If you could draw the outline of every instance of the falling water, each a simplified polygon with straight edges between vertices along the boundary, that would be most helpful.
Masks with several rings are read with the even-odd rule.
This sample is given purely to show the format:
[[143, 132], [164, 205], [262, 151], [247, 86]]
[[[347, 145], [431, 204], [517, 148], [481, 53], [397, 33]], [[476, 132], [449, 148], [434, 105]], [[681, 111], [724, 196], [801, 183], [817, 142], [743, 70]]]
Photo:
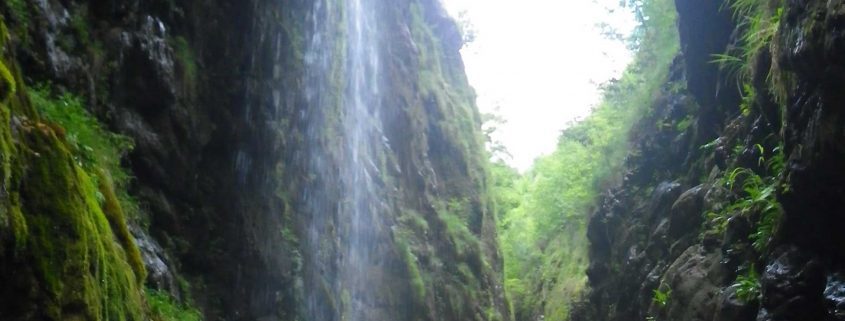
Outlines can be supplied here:
[[351, 321], [365, 320], [364, 314], [367, 307], [363, 306], [373, 284], [364, 284], [368, 280], [365, 276], [372, 260], [371, 253], [375, 239], [371, 230], [380, 200], [372, 177], [378, 170], [373, 161], [374, 148], [371, 143], [377, 136], [377, 125], [381, 123], [378, 116], [379, 106], [379, 60], [376, 29], [375, 10], [372, 6], [373, 0], [347, 0], [347, 7], [349, 11], [348, 61], [349, 69], [347, 81], [348, 91], [344, 102], [345, 116], [343, 121], [347, 138], [346, 143], [351, 152], [351, 157], [347, 158], [342, 169], [346, 192], [350, 200], [342, 209], [342, 217], [347, 217], [350, 223], [345, 257], [347, 261], [343, 268], [342, 279], [348, 289], [350, 301], [345, 313]]
[[[380, 76], [379, 38], [374, 0], [317, 0], [314, 5], [312, 20], [313, 34], [306, 58], [308, 71], [306, 95], [309, 103], [309, 114], [304, 116], [308, 124], [309, 166], [316, 182], [305, 191], [304, 199], [311, 214], [305, 250], [311, 253], [306, 260], [306, 313], [310, 320], [327, 320], [364, 321], [370, 304], [375, 300], [374, 288], [378, 282], [370, 272], [377, 263], [378, 211], [383, 208], [382, 194], [374, 179], [380, 173], [374, 157], [385, 149], [381, 132], [379, 80]], [[339, 128], [335, 137], [327, 137], [328, 128]], [[345, 21], [345, 26], [338, 26], [336, 21]], [[332, 39], [342, 34], [343, 39]], [[333, 92], [343, 93], [338, 97]]]

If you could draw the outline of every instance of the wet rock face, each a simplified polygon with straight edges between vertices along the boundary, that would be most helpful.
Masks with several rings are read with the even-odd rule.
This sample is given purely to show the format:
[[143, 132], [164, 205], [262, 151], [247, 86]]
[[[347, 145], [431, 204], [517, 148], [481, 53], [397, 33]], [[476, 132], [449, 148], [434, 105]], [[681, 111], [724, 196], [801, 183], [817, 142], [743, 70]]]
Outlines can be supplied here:
[[166, 41], [169, 35], [166, 27], [160, 19], [150, 16], [142, 18], [141, 27], [135, 32], [123, 32], [119, 34], [117, 43], [121, 48], [119, 54], [120, 74], [117, 79], [119, 91], [115, 92], [117, 101], [127, 105], [142, 115], [146, 119], [155, 119], [157, 115], [173, 107], [176, 97], [176, 72], [172, 49]]
[[175, 294], [179, 297], [180, 292], [174, 272], [168, 263], [170, 261], [165, 251], [149, 234], [137, 227], [132, 227], [132, 234], [135, 239], [136, 244], [141, 252], [143, 262], [147, 272], [147, 279], [145, 282], [151, 287], [155, 289]]
[[775, 251], [774, 260], [766, 266], [760, 280], [762, 297], [761, 308], [757, 317], [757, 321], [782, 320], [822, 320], [825, 315], [823, 307], [823, 294], [825, 286], [825, 274], [821, 262], [797, 248], [792, 247]]
[[[312, 36], [311, 23], [324, 25], [341, 24], [342, 7], [334, 1], [315, 12], [313, 0], [186, 1], [38, 0], [34, 4], [26, 46], [20, 36], [17, 55], [32, 83], [48, 82], [84, 97], [93, 113], [112, 129], [133, 138], [136, 146], [125, 162], [135, 176], [130, 193], [140, 201], [150, 228], [132, 228], [148, 272], [147, 286], [169, 291], [175, 295], [190, 294], [209, 320], [302, 320], [304, 292], [329, 288], [304, 289], [305, 262], [316, 253], [303, 246], [309, 221], [324, 219], [326, 231], [338, 233], [347, 226], [334, 213], [339, 203], [326, 202], [313, 211], [305, 207], [314, 188], [334, 197], [343, 181], [336, 170], [349, 156], [337, 144], [342, 131], [330, 102], [320, 106], [307, 99], [305, 82], [310, 80], [305, 49]], [[366, 271], [368, 278], [385, 281], [373, 286], [378, 296], [369, 300], [368, 320], [479, 320], [494, 314], [509, 319], [501, 277], [502, 264], [496, 243], [496, 226], [486, 194], [478, 115], [458, 51], [462, 44], [459, 30], [438, 1], [430, 0], [380, 1], [379, 22], [389, 26], [382, 48], [385, 61], [383, 123], [374, 139], [385, 153], [367, 169], [391, 196], [378, 210], [379, 247], [373, 251], [383, 258]], [[451, 200], [467, 200], [463, 214], [473, 238], [468, 248], [459, 249], [438, 211]], [[396, 231], [408, 225], [402, 213], [416, 213], [424, 223], [422, 230], [407, 232], [409, 253], [401, 253]], [[420, 57], [437, 53], [443, 81], [421, 84], [419, 75], [435, 68]], [[308, 162], [325, 162], [327, 173], [314, 173]], [[319, 93], [321, 103], [343, 95], [328, 91]], [[337, 268], [307, 272], [318, 277], [341, 270]], [[337, 245], [328, 241], [320, 255], [329, 255]], [[314, 159], [311, 149], [324, 149], [327, 157]], [[426, 279], [412, 280], [413, 264]], [[415, 297], [412, 281], [425, 288]], [[454, 285], [458, 278], [470, 278], [463, 284]], [[184, 283], [195, 285], [187, 294]]]
[[[679, 17], [678, 24], [686, 70], [689, 76], [688, 81], [690, 91], [704, 108], [713, 108], [711, 112], [715, 112], [724, 108], [730, 108], [738, 100], [735, 91], [731, 90], [733, 80], [721, 75], [717, 64], [711, 63], [713, 53], [722, 53], [730, 41], [735, 27], [728, 7], [721, 1], [675, 0]], [[711, 118], [712, 121], [718, 121], [718, 118]]]
[[[780, 35], [776, 40], [783, 49], [776, 55], [784, 70], [794, 74], [796, 85], [789, 90], [787, 106], [786, 149], [791, 152], [789, 168], [794, 192], [784, 196], [783, 202], [787, 212], [786, 233], [797, 242], [812, 248], [824, 248], [824, 252], [837, 253], [836, 258], [844, 255], [845, 236], [838, 232], [838, 227], [845, 223], [845, 218], [839, 214], [845, 206], [845, 194], [840, 186], [845, 185], [845, 174], [838, 165], [845, 156], [845, 148], [839, 142], [845, 135], [845, 115], [841, 107], [845, 100], [842, 89], [843, 78], [841, 71], [845, 66], [845, 42], [841, 30], [842, 23], [845, 19], [841, 1], [811, 1], [803, 4], [791, 3], [784, 9], [784, 20]], [[796, 213], [813, 213], [813, 215], [800, 215]]]
[[845, 280], [840, 272], [827, 276], [824, 293], [825, 304], [826, 310], [829, 320], [837, 320], [835, 321], [845, 320]]
[[750, 321], [755, 319], [759, 308], [756, 302], [747, 302], [739, 298], [737, 294], [739, 287], [738, 285], [733, 285], [724, 289], [723, 288], [718, 297], [719, 302], [717, 303], [714, 321], [740, 321], [745, 320]]
[[701, 214], [703, 213], [703, 207], [704, 195], [708, 190], [704, 185], [700, 185], [686, 191], [681, 195], [677, 199], [671, 208], [670, 217], [670, 232], [673, 238], [679, 238], [688, 231], [697, 229], [703, 222], [703, 218]]

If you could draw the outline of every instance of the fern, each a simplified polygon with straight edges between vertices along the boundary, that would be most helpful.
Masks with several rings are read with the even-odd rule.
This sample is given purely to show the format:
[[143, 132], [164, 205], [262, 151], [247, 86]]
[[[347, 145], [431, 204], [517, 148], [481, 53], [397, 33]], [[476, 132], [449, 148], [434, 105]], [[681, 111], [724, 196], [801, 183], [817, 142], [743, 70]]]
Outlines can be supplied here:
[[[709, 212], [705, 215], [707, 224], [711, 232], [722, 234], [726, 231], [728, 219], [732, 216], [737, 214], [751, 219], [755, 214], [759, 214], [759, 218], [755, 223], [755, 228], [749, 238], [755, 250], [759, 252], [765, 252], [768, 244], [777, 230], [782, 217], [783, 209], [777, 198], [778, 191], [786, 192], [789, 188], [787, 183], [781, 183], [781, 175], [786, 167], [781, 146], [772, 150], [773, 156], [768, 160], [762, 155], [757, 161], [761, 164], [765, 164], [766, 169], [771, 175], [764, 177], [747, 168], [735, 168], [722, 178], [720, 183], [730, 191], [734, 191], [737, 183], [742, 184], [742, 195], [720, 210]], [[763, 155], [766, 148], [757, 143], [754, 147]]]
[[754, 267], [753, 266], [749, 269], [747, 274], [738, 276], [734, 285], [736, 288], [736, 295], [742, 302], [749, 303], [757, 299], [760, 294], [760, 288], [759, 277]]

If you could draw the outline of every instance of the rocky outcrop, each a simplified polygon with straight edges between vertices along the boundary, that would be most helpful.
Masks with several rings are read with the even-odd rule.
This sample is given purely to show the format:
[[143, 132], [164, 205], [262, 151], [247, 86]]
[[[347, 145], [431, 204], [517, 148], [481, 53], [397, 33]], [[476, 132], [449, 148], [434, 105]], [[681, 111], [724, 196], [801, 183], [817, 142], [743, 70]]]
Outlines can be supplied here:
[[[750, 25], [731, 26], [726, 4], [677, 0], [682, 51], [668, 85], [655, 102], [653, 110], [635, 129], [631, 141], [634, 151], [627, 159], [625, 181], [605, 194], [590, 221], [588, 233], [591, 263], [588, 273], [591, 291], [572, 313], [572, 320], [841, 320], [839, 281], [843, 258], [841, 234], [843, 203], [841, 169], [835, 166], [843, 160], [842, 147], [835, 142], [842, 137], [840, 112], [842, 79], [837, 75], [842, 55], [842, 40], [837, 29], [842, 16], [841, 4], [834, 1], [775, 1], [755, 7], [770, 24], [771, 39], [765, 39], [765, 31], [756, 30], [764, 43], [738, 76], [706, 58], [743, 47], [742, 35]], [[671, 112], [679, 108], [693, 111], [694, 125], [687, 129], [653, 126], [654, 122], [677, 123], [686, 114]], [[742, 95], [731, 92], [730, 83], [745, 83]]]

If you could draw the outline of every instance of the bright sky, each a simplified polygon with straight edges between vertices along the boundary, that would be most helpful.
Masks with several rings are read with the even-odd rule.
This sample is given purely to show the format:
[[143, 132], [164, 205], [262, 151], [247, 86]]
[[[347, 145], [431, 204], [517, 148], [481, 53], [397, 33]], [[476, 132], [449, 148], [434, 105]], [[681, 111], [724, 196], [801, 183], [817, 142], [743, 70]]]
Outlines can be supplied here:
[[462, 50], [470, 83], [477, 91], [479, 108], [486, 113], [495, 112], [508, 122], [499, 127], [493, 138], [502, 142], [514, 157], [508, 163], [522, 171], [528, 169], [536, 157], [554, 151], [560, 131], [572, 120], [583, 118], [600, 99], [597, 85], [618, 76], [631, 59], [624, 43], [610, 40], [602, 36], [597, 24], [602, 22], [611, 24], [626, 34], [635, 26], [632, 14], [622, 9], [611, 12], [607, 9], [617, 7], [619, 0], [441, 0], [455, 18], [463, 11], [476, 30], [476, 40]]

